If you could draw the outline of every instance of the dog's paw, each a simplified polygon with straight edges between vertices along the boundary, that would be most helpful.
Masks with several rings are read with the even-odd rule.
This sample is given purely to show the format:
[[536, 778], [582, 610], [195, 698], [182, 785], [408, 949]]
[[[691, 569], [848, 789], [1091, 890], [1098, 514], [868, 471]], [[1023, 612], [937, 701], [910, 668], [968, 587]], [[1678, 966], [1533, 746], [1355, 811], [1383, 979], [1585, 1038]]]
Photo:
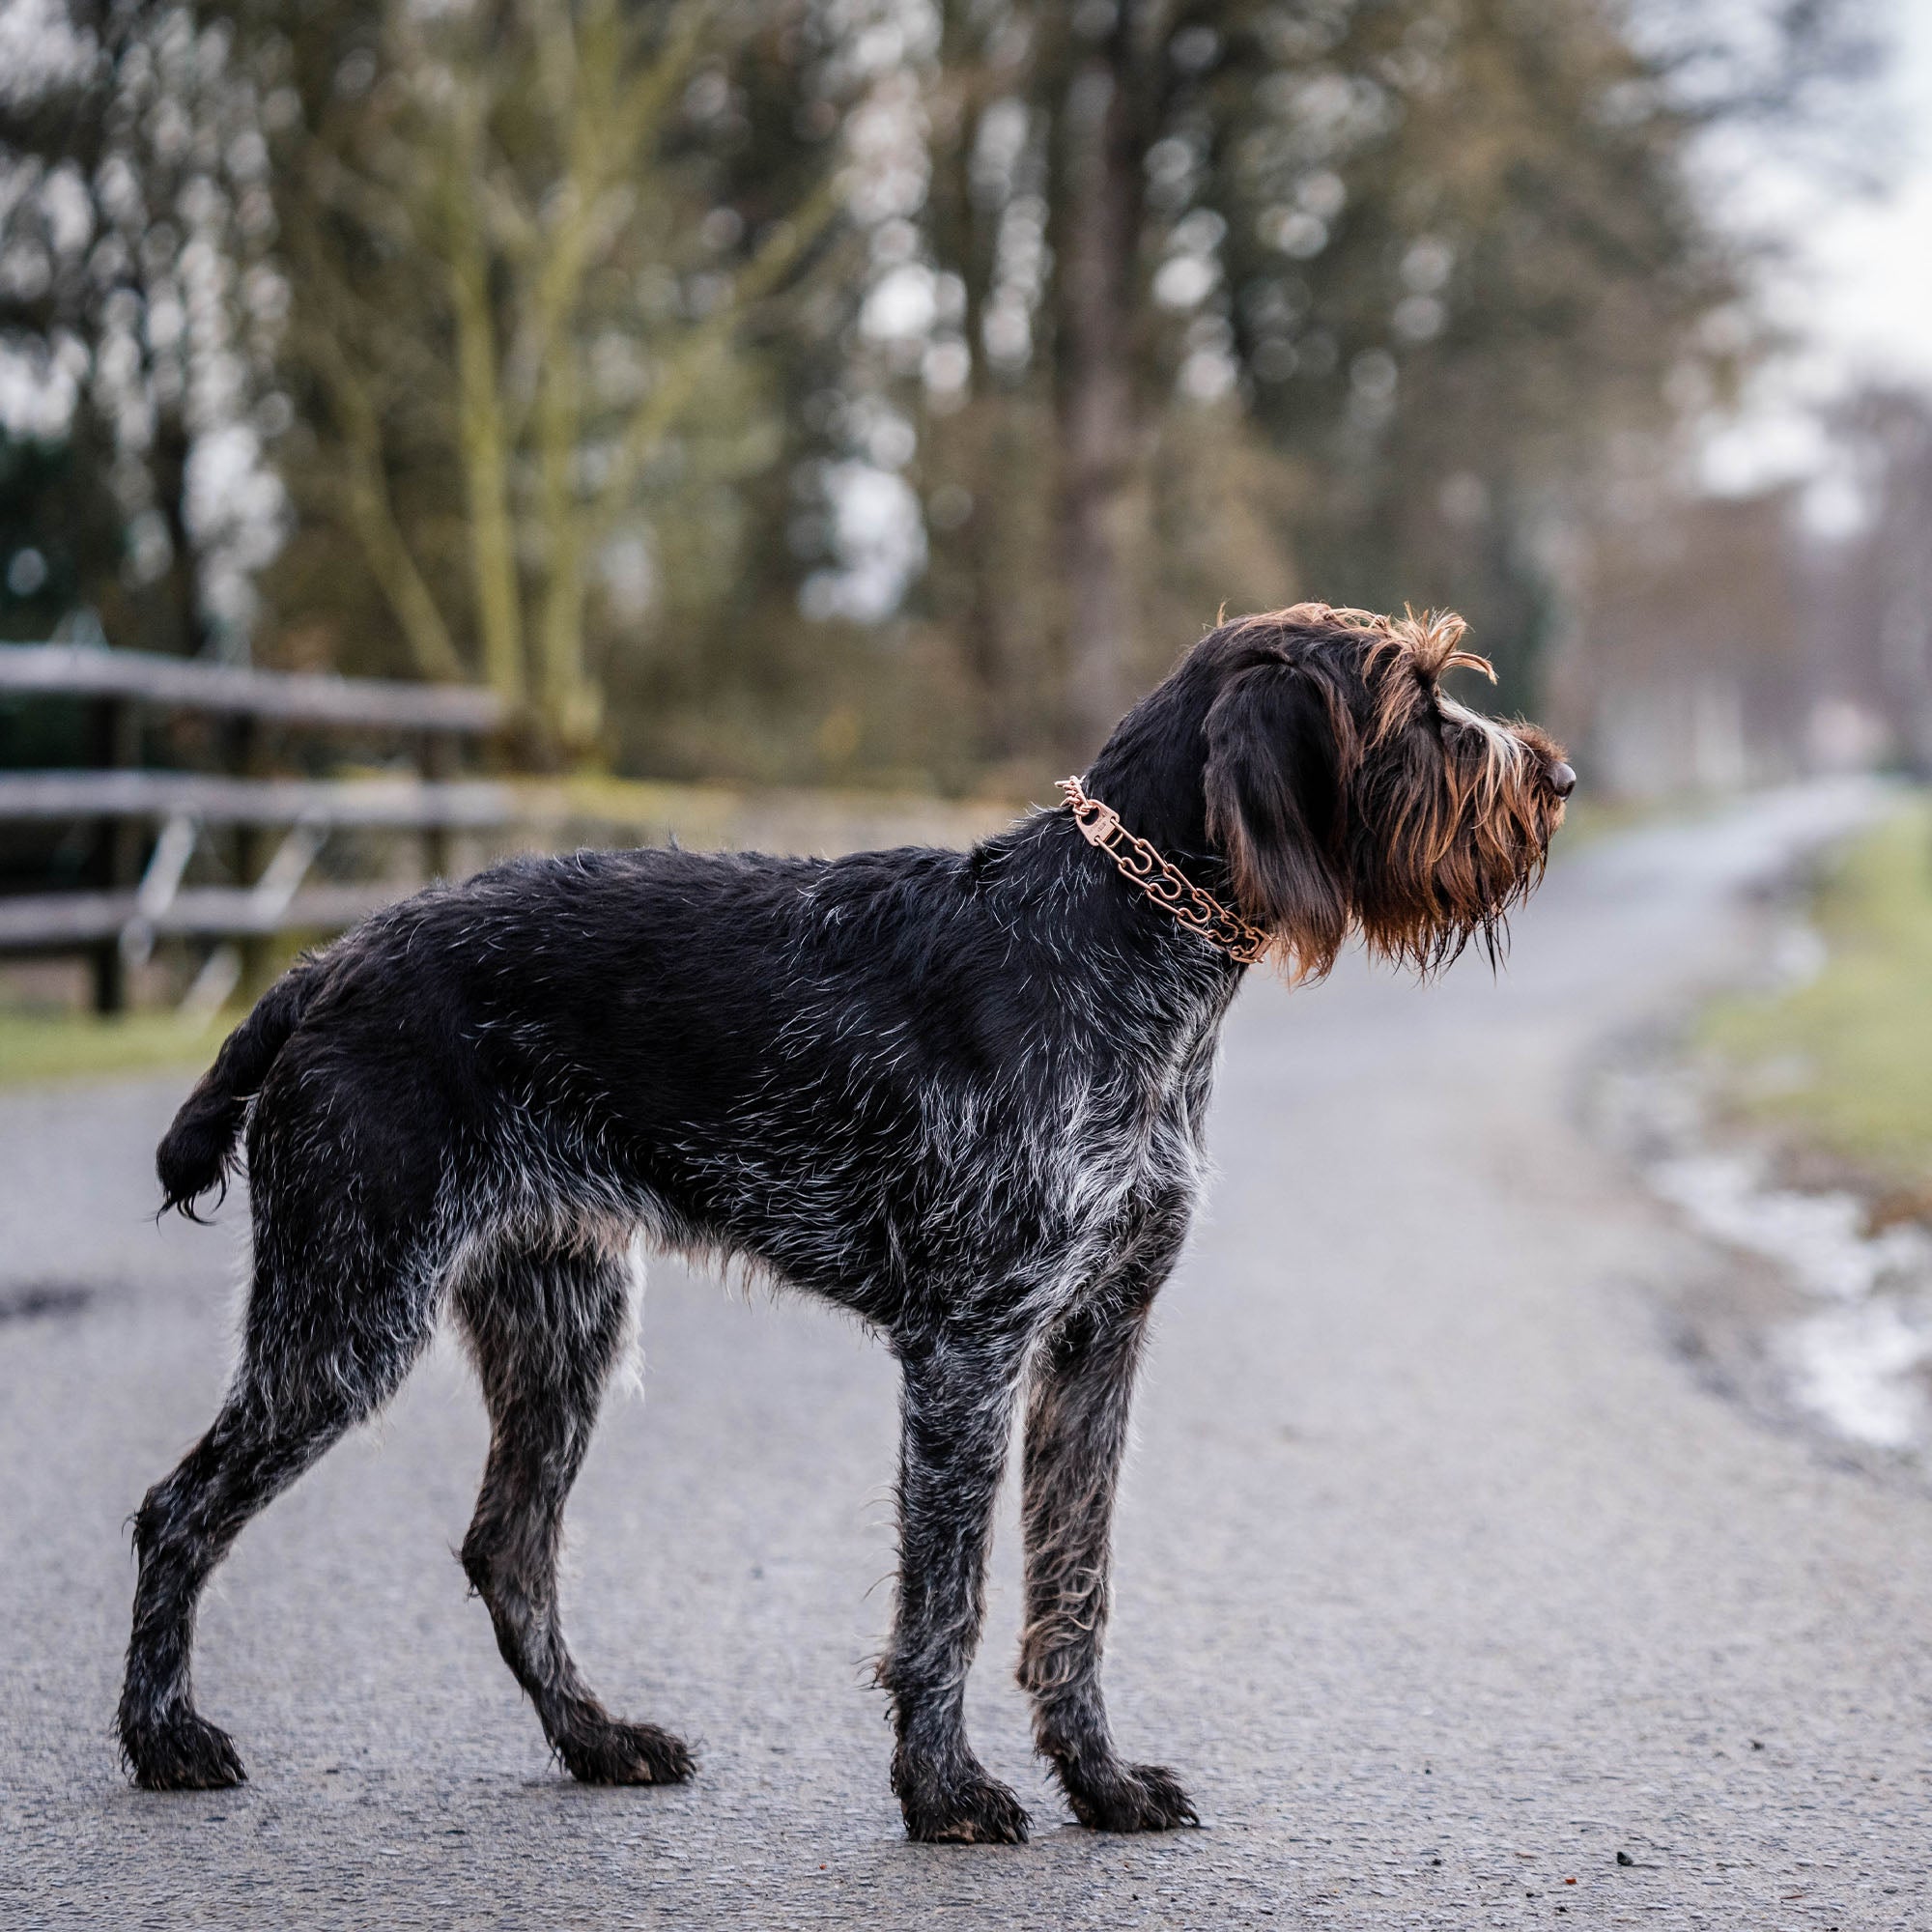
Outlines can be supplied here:
[[559, 1737], [554, 1747], [566, 1770], [578, 1781], [594, 1784], [641, 1785], [684, 1782], [694, 1776], [695, 1761], [683, 1741], [655, 1725], [612, 1721]]
[[1022, 1844], [1028, 1840], [1030, 1820], [1013, 1791], [977, 1768], [945, 1778], [910, 1773], [902, 1764], [895, 1764], [894, 1783], [900, 1800], [908, 1836], [916, 1842], [965, 1844]]
[[1063, 1771], [1062, 1777], [1068, 1801], [1079, 1822], [1091, 1829], [1118, 1833], [1132, 1833], [1172, 1830], [1183, 1825], [1198, 1826], [1201, 1819], [1176, 1775], [1162, 1766], [1109, 1764], [1099, 1775], [1076, 1776]]
[[246, 1782], [246, 1775], [235, 1745], [226, 1733], [190, 1711], [152, 1723], [123, 1723], [122, 1750], [134, 1784], [147, 1791], [210, 1790], [229, 1788]]

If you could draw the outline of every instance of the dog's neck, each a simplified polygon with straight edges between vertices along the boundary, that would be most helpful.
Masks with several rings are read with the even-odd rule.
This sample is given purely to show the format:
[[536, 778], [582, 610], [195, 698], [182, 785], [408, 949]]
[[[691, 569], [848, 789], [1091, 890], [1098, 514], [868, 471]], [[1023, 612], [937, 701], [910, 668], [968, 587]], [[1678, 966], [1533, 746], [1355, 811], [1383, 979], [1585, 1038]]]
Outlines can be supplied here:
[[1122, 720], [1082, 780], [1088, 793], [1113, 809], [1127, 829], [1150, 843], [1197, 885], [1218, 896], [1226, 892], [1227, 868], [1208, 831], [1205, 790], [1208, 693], [1191, 690], [1178, 677], [1152, 694]]
[[[1205, 783], [1208, 693], [1181, 675], [1151, 695], [1122, 721], [1081, 781], [1086, 793], [1110, 808], [1126, 830], [1154, 847], [1162, 859], [1224, 906], [1233, 907], [1228, 867], [1208, 833]], [[1110, 856], [1094, 853], [1067, 810], [1039, 815], [993, 844], [1026, 867], [1031, 852], [1055, 874], [1084, 877], [1108, 945], [1094, 949], [1094, 956], [1140, 955], [1143, 962], [1129, 977], [1137, 999], [1171, 1005], [1176, 1021], [1195, 1025], [1199, 998], [1225, 1002], [1244, 969], [1219, 943], [1188, 927], [1120, 870]]]
[[1182, 925], [1208, 939], [1240, 964], [1252, 964], [1265, 955], [1271, 944], [1268, 935], [1195, 884], [1156, 847], [1129, 831], [1110, 806], [1087, 794], [1078, 779], [1067, 778], [1059, 785], [1082, 837], [1108, 855], [1122, 874]]
[[[1198, 1026], [1204, 999], [1222, 1009], [1246, 970], [1220, 943], [1188, 926], [1122, 871], [1110, 853], [1095, 849], [1081, 831], [1070, 809], [1037, 810], [978, 847], [971, 862], [976, 876], [995, 889], [1016, 893], [1010, 918], [1033, 926], [1061, 978], [1093, 983], [1094, 1012], [1130, 1007], [1146, 1026]], [[1225, 871], [1197, 857], [1187, 874], [1225, 885]]]

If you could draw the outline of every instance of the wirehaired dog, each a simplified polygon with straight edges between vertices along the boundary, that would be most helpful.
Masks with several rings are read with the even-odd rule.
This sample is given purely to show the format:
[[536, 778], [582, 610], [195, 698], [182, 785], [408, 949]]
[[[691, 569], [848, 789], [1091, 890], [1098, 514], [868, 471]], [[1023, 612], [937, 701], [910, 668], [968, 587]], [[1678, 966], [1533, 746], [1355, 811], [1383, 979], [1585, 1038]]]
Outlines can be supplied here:
[[231, 1741], [193, 1708], [189, 1654], [197, 1595], [247, 1520], [395, 1391], [446, 1310], [469, 1343], [493, 1424], [487, 1465], [461, 1558], [554, 1752], [580, 1780], [646, 1783], [689, 1777], [692, 1757], [665, 1729], [613, 1718], [578, 1673], [559, 1627], [556, 1572], [562, 1515], [624, 1335], [633, 1241], [739, 1263], [851, 1309], [886, 1340], [903, 1371], [898, 1589], [879, 1675], [897, 1734], [891, 1779], [917, 1840], [1021, 1841], [1028, 1817], [968, 1747], [961, 1701], [982, 1623], [987, 1538], [1016, 1408], [1024, 1398], [1025, 1623], [1019, 1670], [1043, 1752], [1082, 1823], [1118, 1832], [1171, 1828], [1195, 1816], [1174, 1775], [1118, 1754], [1099, 1691], [1113, 1501], [1149, 1307], [1179, 1253], [1204, 1176], [1203, 1125], [1218, 1032], [1248, 963], [1270, 957], [1294, 979], [1321, 975], [1352, 931], [1378, 955], [1432, 971], [1475, 939], [1495, 950], [1507, 912], [1535, 884], [1575, 776], [1547, 735], [1475, 715], [1438, 690], [1463, 626], [1305, 605], [1213, 630], [1121, 724], [1062, 809], [1037, 812], [968, 852], [902, 848], [825, 862], [649, 850], [518, 861], [398, 904], [291, 969], [226, 1042], [157, 1151], [166, 1205], [185, 1210], [225, 1179], [245, 1127], [254, 1262], [239, 1367], [213, 1426], [137, 1512], [139, 1573], [119, 1731], [134, 1780], [145, 1788], [220, 1787], [244, 1776]]

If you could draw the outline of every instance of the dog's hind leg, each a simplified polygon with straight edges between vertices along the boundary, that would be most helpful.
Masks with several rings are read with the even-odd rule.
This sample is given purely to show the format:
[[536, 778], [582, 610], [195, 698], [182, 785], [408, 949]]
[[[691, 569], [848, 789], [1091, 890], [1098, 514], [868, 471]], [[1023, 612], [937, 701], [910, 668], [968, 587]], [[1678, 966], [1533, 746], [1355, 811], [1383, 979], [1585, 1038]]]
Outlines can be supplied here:
[[1127, 1439], [1130, 1397], [1151, 1300], [1179, 1250], [1181, 1228], [1157, 1225], [1121, 1272], [1049, 1338], [1035, 1363], [1025, 1439], [1022, 1505], [1026, 1605], [1019, 1678], [1034, 1701], [1037, 1748], [1051, 1761], [1076, 1817], [1092, 1828], [1122, 1832], [1157, 1830], [1199, 1821], [1185, 1791], [1164, 1767], [1124, 1763], [1115, 1751], [1100, 1690], [1099, 1669], [1110, 1603], [1111, 1528], [1119, 1473]]
[[139, 1569], [119, 1725], [123, 1753], [135, 1783], [150, 1790], [215, 1788], [242, 1782], [245, 1773], [228, 1736], [196, 1714], [191, 1691], [191, 1652], [197, 1601], [209, 1577], [247, 1521], [396, 1390], [430, 1335], [434, 1296], [426, 1272], [390, 1264], [343, 1270], [341, 1278], [318, 1279], [315, 1270], [292, 1271], [278, 1243], [265, 1259], [260, 1240], [240, 1367], [216, 1420], [168, 1477], [149, 1492], [134, 1520]]
[[990, 1777], [969, 1748], [964, 1727], [963, 1693], [984, 1618], [986, 1563], [993, 1511], [1010, 1438], [1016, 1385], [1026, 1348], [1022, 1334], [970, 1338], [943, 1334], [898, 1350], [903, 1370], [901, 1460], [898, 1492], [900, 1540], [898, 1588], [894, 1630], [877, 1677], [892, 1698], [896, 1736], [892, 1776], [910, 1836], [925, 1842], [1024, 1842], [1028, 1817], [1011, 1789]]
[[622, 1257], [596, 1252], [505, 1250], [466, 1270], [456, 1290], [456, 1309], [469, 1338], [492, 1423], [492, 1441], [476, 1510], [461, 1552], [465, 1570], [489, 1609], [501, 1655], [535, 1707], [549, 1744], [573, 1776], [584, 1782], [639, 1784], [680, 1781], [692, 1776], [693, 1760], [682, 1741], [656, 1726], [622, 1721], [610, 1714], [582, 1680], [566, 1645], [559, 1615], [557, 1571], [565, 1503], [586, 1452], [606, 1383], [624, 1343], [629, 1272]]

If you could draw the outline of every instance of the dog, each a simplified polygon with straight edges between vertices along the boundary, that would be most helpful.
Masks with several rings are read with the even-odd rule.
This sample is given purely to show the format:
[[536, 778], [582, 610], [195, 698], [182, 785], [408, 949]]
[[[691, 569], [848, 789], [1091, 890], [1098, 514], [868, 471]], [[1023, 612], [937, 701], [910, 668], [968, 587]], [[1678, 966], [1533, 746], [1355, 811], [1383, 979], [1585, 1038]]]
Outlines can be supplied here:
[[446, 1313], [472, 1355], [493, 1428], [479, 1499], [460, 1557], [554, 1753], [576, 1779], [611, 1784], [685, 1780], [694, 1761], [674, 1735], [611, 1716], [578, 1672], [559, 1625], [557, 1564], [563, 1510], [625, 1338], [635, 1243], [746, 1267], [850, 1309], [887, 1342], [903, 1373], [897, 1601], [878, 1673], [895, 1732], [891, 1780], [916, 1841], [1022, 1842], [1028, 1814], [969, 1748], [961, 1704], [982, 1622], [988, 1535], [1016, 1411], [1024, 1405], [1025, 1606], [1019, 1677], [1032, 1701], [1037, 1744], [1083, 1825], [1128, 1833], [1199, 1822], [1176, 1775], [1117, 1751], [1100, 1691], [1113, 1501], [1151, 1305], [1180, 1252], [1205, 1176], [1204, 1124], [1219, 1029], [1250, 965], [1271, 961], [1295, 981], [1324, 974], [1352, 933], [1376, 955], [1432, 973], [1477, 940], [1495, 957], [1509, 912], [1537, 883], [1576, 775], [1543, 731], [1472, 713], [1438, 688], [1445, 669], [1488, 665], [1461, 649], [1462, 621], [1304, 606], [1214, 628], [1123, 721], [1059, 809], [1038, 810], [967, 852], [908, 848], [822, 861], [655, 849], [519, 860], [399, 903], [295, 965], [227, 1040], [158, 1147], [165, 1213], [224, 1187], [244, 1131], [254, 1249], [239, 1364], [215, 1420], [133, 1519], [138, 1574], [119, 1732], [130, 1776], [145, 1789], [225, 1787], [245, 1776], [231, 1739], [195, 1712], [189, 1662], [197, 1596], [245, 1522], [396, 1390]]

